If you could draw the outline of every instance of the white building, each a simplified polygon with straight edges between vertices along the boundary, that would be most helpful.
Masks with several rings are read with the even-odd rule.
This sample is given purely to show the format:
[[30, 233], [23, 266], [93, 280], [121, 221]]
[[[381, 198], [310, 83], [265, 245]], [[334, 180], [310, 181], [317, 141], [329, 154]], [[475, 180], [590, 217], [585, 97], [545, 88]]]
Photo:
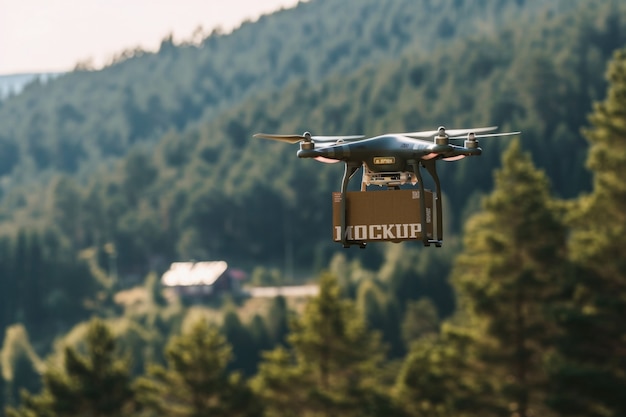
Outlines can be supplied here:
[[183, 296], [210, 296], [215, 294], [227, 292], [237, 294], [241, 292], [241, 282], [246, 276], [244, 272], [236, 269], [231, 269], [225, 261], [206, 261], [202, 262], [176, 262], [171, 264], [170, 269], [165, 272], [161, 278], [162, 284], [165, 288], [172, 288], [178, 293]]

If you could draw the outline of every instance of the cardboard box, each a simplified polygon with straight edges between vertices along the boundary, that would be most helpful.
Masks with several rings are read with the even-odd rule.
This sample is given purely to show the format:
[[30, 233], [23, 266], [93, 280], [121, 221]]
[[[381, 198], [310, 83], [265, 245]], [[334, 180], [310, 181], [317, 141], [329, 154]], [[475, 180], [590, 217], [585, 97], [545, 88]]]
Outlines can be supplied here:
[[[347, 192], [346, 211], [346, 232], [348, 241], [372, 242], [377, 241], [387, 241], [398, 242], [408, 240], [422, 240], [421, 204], [420, 191], [415, 189], [365, 191]], [[341, 241], [341, 206], [342, 194], [335, 191], [332, 195], [333, 213], [333, 239], [337, 242]], [[433, 225], [435, 221], [433, 207], [433, 193], [426, 189], [424, 201], [426, 205], [426, 234], [430, 240], [433, 236]]]

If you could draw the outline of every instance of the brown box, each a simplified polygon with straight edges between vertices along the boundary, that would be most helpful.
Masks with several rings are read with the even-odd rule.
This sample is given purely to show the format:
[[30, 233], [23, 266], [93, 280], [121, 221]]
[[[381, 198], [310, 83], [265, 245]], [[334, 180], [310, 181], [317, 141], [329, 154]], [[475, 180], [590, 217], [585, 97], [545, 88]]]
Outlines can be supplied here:
[[[422, 240], [421, 222], [420, 191], [413, 189], [404, 189], [402, 190], [362, 191], [352, 192], [347, 192], [346, 211], [346, 232], [348, 241], [360, 241], [364, 242], [381, 241], [389, 241], [396, 242], [408, 240]], [[342, 194], [335, 191], [332, 195], [333, 207], [333, 241], [341, 241], [341, 206]], [[426, 213], [426, 234], [429, 239], [433, 237], [433, 224], [434, 220], [433, 201], [433, 193], [427, 189], [425, 193]]]

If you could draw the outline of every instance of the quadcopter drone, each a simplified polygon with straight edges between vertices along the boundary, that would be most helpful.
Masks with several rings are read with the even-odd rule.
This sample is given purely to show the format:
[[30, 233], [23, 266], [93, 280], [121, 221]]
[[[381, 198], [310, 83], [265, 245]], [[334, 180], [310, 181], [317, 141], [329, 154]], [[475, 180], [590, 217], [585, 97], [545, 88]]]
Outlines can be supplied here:
[[[481, 156], [482, 150], [479, 146], [478, 138], [516, 135], [521, 132], [493, 133], [483, 134], [496, 130], [497, 126], [468, 129], [459, 129], [447, 130], [442, 126], [436, 130], [405, 133], [392, 133], [369, 138], [361, 135], [353, 136], [312, 136], [308, 131], [301, 135], [288, 135], [257, 133], [253, 137], [275, 140], [293, 144], [300, 143], [300, 148], [296, 155], [301, 158], [312, 158], [321, 162], [329, 163], [344, 162], [345, 168], [341, 186], [341, 242], [343, 246], [358, 245], [362, 248], [366, 245], [365, 241], [350, 238], [346, 230], [346, 194], [349, 182], [359, 168], [363, 168], [361, 191], [366, 191], [369, 185], [386, 186], [390, 189], [400, 189], [400, 186], [408, 183], [419, 186], [420, 195], [426, 195], [420, 167], [425, 168], [432, 178], [436, 188], [436, 193], [434, 198], [437, 239], [432, 239], [422, 232], [422, 240], [425, 246], [433, 244], [440, 248], [443, 241], [441, 187], [435, 164], [437, 160], [454, 161], [470, 156]], [[423, 200], [420, 206], [421, 230], [426, 230], [426, 206]], [[450, 140], [465, 139], [463, 146], [451, 144]], [[423, 139], [433, 137], [432, 141]]]

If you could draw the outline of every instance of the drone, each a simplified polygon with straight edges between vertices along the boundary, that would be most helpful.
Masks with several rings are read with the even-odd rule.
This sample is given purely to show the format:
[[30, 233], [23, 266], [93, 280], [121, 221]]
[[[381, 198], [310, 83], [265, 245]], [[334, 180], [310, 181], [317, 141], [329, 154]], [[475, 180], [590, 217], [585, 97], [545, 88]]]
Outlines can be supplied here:
[[[436, 169], [436, 160], [455, 161], [468, 157], [481, 155], [478, 138], [517, 135], [521, 132], [488, 133], [496, 130], [498, 126], [447, 130], [442, 126], [436, 130], [401, 133], [390, 133], [368, 138], [362, 135], [344, 136], [313, 136], [308, 132], [298, 135], [256, 133], [254, 137], [274, 140], [293, 144], [300, 143], [300, 148], [297, 153], [298, 158], [311, 158], [324, 163], [332, 163], [345, 162], [345, 167], [341, 185], [340, 228], [339, 239], [345, 248], [353, 245], [366, 246], [366, 239], [351, 236], [347, 221], [346, 193], [351, 179], [359, 169], [363, 168], [361, 191], [367, 191], [367, 187], [371, 185], [385, 186], [390, 190], [399, 190], [402, 185], [408, 184], [417, 185], [421, 196], [425, 196], [426, 192], [421, 171], [422, 167], [429, 173], [437, 190], [433, 195], [436, 227], [436, 238], [425, 233], [427, 229], [427, 207], [423, 198], [419, 206], [421, 239], [426, 247], [434, 243], [436, 247], [442, 247], [443, 235], [441, 185]], [[454, 140], [464, 140], [463, 146], [452, 144]]]

